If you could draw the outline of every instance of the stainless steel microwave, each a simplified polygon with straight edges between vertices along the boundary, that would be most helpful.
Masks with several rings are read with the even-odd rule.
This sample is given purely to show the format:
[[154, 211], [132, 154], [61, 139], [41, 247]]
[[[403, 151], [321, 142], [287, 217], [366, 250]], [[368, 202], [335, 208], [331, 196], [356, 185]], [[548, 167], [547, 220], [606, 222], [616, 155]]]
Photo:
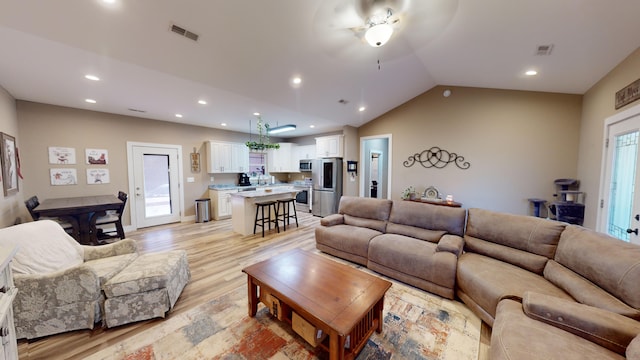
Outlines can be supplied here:
[[303, 160], [300, 160], [299, 165], [299, 170], [302, 172], [311, 172], [312, 170], [312, 166], [313, 160], [307, 159]]

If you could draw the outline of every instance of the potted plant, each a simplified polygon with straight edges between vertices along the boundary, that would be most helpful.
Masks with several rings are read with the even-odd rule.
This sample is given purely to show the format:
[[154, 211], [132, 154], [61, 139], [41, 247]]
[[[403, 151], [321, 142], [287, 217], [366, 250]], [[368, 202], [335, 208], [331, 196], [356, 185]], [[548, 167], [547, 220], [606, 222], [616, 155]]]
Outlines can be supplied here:
[[269, 149], [279, 149], [281, 145], [270, 143], [268, 132], [269, 130], [269, 124], [263, 124], [261, 116], [257, 116], [258, 121], [257, 122], [258, 137], [258, 141], [248, 141], [244, 144], [251, 150], [256, 151], [263, 151]]
[[412, 186], [407, 187], [402, 193], [401, 198], [404, 200], [408, 200], [406, 199], [413, 200], [416, 198], [416, 189]]

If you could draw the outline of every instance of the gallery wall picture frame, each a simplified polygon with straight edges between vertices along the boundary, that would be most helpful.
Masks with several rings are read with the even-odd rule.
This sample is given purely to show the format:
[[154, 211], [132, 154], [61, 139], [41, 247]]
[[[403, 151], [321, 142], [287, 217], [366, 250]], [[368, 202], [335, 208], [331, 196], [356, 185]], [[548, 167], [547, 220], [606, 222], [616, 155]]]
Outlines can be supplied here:
[[0, 133], [0, 152], [2, 171], [3, 187], [4, 195], [7, 196], [17, 193], [19, 189], [18, 174], [18, 169], [16, 151], [16, 142], [14, 137], [5, 133]]
[[110, 183], [109, 169], [99, 168], [92, 168], [86, 170], [87, 176], [87, 185], [95, 185], [106, 184]]
[[88, 147], [85, 151], [85, 158], [86, 164], [93, 165], [104, 165], [108, 164], [108, 150], [104, 149], [89, 149]]
[[77, 185], [77, 170], [74, 168], [50, 168], [50, 182], [52, 186], [75, 185]]
[[76, 164], [76, 155], [75, 148], [65, 147], [57, 147], [53, 146], [48, 148], [49, 158], [49, 164], [67, 164], [71, 165]]

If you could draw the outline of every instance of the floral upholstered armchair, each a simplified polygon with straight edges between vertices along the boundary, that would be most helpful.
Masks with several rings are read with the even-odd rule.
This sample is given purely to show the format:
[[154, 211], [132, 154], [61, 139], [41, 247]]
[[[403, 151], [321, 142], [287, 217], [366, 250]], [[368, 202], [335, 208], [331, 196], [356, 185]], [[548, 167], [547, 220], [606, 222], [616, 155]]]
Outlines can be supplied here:
[[0, 229], [0, 246], [17, 246], [18, 250], [11, 264], [15, 285], [18, 290], [13, 307], [17, 338], [35, 338], [80, 329], [92, 329], [95, 323], [100, 322], [104, 297], [100, 287], [138, 257], [136, 243], [129, 239], [106, 245], [93, 247], [80, 245], [56, 222], [49, 220], [41, 220]]

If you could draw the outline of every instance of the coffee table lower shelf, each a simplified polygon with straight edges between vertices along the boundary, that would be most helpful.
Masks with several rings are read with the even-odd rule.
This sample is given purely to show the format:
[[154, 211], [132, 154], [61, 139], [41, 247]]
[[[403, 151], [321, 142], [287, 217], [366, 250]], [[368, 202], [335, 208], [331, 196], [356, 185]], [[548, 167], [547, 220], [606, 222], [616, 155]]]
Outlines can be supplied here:
[[[374, 331], [381, 332], [382, 328], [381, 316], [383, 305], [383, 298], [366, 312], [362, 318], [353, 328], [349, 334], [345, 336], [341, 336], [329, 328], [323, 329], [322, 325], [318, 325], [306, 319], [304, 315], [298, 313], [306, 312], [301, 309], [295, 310], [292, 306], [281, 300], [282, 296], [274, 290], [263, 284], [255, 284], [259, 286], [259, 293], [258, 300], [264, 304], [275, 318], [292, 326], [294, 331], [314, 347], [319, 347], [330, 354], [337, 354], [337, 359], [343, 359], [350, 360], [354, 359], [366, 345], [367, 341]], [[309, 327], [297, 328], [294, 325], [294, 313], [296, 313], [303, 321], [313, 327], [313, 331], [304, 331]], [[332, 333], [334, 333], [337, 349], [331, 352]], [[322, 331], [322, 335], [317, 337], [318, 330]], [[255, 316], [255, 313], [250, 312], [249, 316]], [[335, 359], [332, 355], [330, 359]]]

